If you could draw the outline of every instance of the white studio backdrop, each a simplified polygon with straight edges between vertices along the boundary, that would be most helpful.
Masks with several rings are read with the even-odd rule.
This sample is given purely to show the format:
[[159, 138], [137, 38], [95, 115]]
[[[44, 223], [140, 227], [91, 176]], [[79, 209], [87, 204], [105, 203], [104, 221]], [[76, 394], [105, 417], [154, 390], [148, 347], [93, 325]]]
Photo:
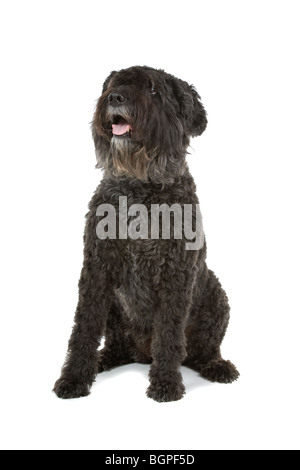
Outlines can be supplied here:
[[[299, 70], [299, 2], [290, 0], [166, 1], [40, 1], [0, 1], [0, 43], [1, 53], [0, 98], [1, 284], [1, 330], [0, 445], [2, 449], [24, 450], [89, 449], [194, 449], [214, 450], [299, 449], [299, 154], [300, 75]], [[230, 386], [209, 384], [187, 369], [182, 369], [188, 395], [179, 403], [159, 404], [146, 398], [148, 366], [130, 365], [99, 376], [89, 398], [61, 402], [51, 391], [65, 356], [77, 300], [77, 286], [82, 260], [84, 218], [89, 200], [101, 177], [101, 172], [94, 169], [95, 159], [89, 124], [104, 80], [110, 71], [133, 65], [147, 65], [165, 70], [195, 85], [208, 112], [208, 127], [202, 137], [193, 140], [188, 161], [197, 184], [208, 245], [208, 264], [220, 278], [229, 295], [232, 311], [232, 319], [223, 347], [223, 355], [237, 365], [241, 373], [240, 381]]]

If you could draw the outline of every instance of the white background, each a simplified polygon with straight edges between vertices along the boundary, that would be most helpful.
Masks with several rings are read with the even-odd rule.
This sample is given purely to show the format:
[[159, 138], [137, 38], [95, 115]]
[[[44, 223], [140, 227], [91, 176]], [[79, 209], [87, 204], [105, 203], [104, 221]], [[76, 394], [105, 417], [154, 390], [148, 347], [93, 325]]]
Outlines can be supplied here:
[[[299, 449], [299, 156], [300, 75], [299, 70], [299, 1], [258, 0], [112, 1], [32, 1], [0, 0], [0, 83], [1, 294], [1, 327], [0, 446], [4, 449], [227, 449]], [[232, 308], [232, 319], [223, 347], [223, 355], [237, 365], [241, 373], [240, 381], [230, 386], [210, 384], [187, 369], [182, 369], [188, 395], [180, 402], [159, 405], [146, 397], [148, 367], [143, 365], [127, 366], [99, 376], [90, 396], [81, 400], [61, 401], [51, 391], [64, 359], [77, 301], [77, 286], [82, 260], [82, 237], [88, 202], [101, 177], [101, 172], [94, 169], [95, 159], [89, 124], [103, 82], [110, 71], [132, 65], [148, 65], [165, 70], [195, 85], [208, 112], [209, 125], [202, 137], [193, 140], [189, 164], [197, 183], [207, 238], [209, 267], [216, 271], [228, 293]]]

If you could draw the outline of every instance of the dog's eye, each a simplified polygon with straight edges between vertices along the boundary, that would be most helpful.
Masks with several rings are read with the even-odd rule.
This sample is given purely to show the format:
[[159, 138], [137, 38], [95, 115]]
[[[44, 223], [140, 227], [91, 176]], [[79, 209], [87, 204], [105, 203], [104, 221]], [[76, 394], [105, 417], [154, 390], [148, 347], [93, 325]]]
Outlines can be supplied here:
[[155, 86], [151, 81], [149, 85], [150, 89], [150, 93], [153, 95], [154, 95], [158, 92], [157, 91]]

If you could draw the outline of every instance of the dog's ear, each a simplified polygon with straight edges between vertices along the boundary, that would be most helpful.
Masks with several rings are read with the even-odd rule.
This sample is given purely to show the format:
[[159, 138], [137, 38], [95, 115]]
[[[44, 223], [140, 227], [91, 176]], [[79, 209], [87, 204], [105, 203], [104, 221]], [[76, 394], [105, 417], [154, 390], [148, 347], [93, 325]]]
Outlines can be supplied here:
[[207, 115], [205, 110], [201, 102], [201, 98], [196, 90], [193, 86], [190, 86], [190, 92], [193, 98], [193, 109], [191, 125], [190, 130], [190, 134], [192, 137], [199, 136], [203, 133], [206, 128], [207, 124]]
[[102, 94], [107, 90], [110, 83], [112, 79], [117, 73], [116, 71], [112, 71], [110, 75], [108, 76], [103, 85]]
[[180, 112], [181, 116], [185, 122], [188, 134], [192, 137], [200, 136], [206, 128], [207, 124], [207, 119], [206, 112], [201, 102], [201, 99], [194, 86], [189, 85], [188, 83], [184, 81], [171, 76], [171, 80], [166, 80], [172, 86], [175, 97], [178, 103], [180, 108]]

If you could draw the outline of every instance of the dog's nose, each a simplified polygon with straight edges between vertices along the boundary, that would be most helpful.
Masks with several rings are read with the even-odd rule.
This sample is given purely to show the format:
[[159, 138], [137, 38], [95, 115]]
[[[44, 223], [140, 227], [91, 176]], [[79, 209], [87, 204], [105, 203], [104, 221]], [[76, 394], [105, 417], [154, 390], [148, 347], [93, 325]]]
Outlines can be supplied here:
[[126, 98], [120, 94], [116, 93], [110, 93], [108, 97], [109, 104], [114, 106], [118, 106], [122, 104], [126, 101]]

